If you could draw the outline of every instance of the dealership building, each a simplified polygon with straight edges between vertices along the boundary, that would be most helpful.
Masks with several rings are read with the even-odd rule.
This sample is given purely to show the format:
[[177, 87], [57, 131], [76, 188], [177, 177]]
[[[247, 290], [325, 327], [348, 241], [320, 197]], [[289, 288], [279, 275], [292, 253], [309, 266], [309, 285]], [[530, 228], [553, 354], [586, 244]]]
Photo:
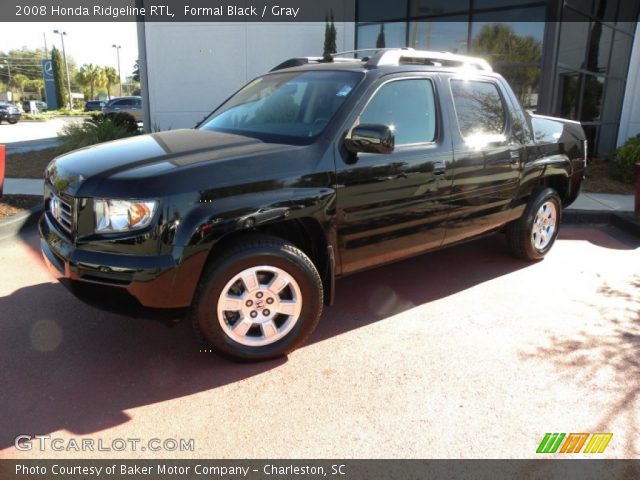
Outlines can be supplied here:
[[[489, 60], [494, 69], [506, 77], [525, 108], [539, 113], [580, 120], [596, 154], [608, 154], [630, 137], [640, 133], [640, 2], [625, 0], [405, 0], [354, 0], [341, 2], [337, 17], [356, 19], [348, 22], [336, 22], [338, 51], [373, 48], [382, 44], [386, 47], [406, 47], [481, 56]], [[145, 124], [151, 129], [191, 127], [243, 84], [289, 58], [322, 54], [326, 23], [146, 23], [137, 24], [145, 111]]]

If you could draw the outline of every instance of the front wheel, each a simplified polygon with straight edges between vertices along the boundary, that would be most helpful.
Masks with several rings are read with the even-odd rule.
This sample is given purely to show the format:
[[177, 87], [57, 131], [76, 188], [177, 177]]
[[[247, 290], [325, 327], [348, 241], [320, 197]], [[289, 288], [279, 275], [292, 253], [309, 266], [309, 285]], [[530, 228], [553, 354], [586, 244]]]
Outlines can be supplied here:
[[278, 238], [263, 236], [242, 242], [234, 248], [220, 253], [218, 258], [205, 270], [191, 312], [192, 320], [197, 333], [220, 353], [239, 360], [265, 360], [287, 354], [299, 347], [308, 337], [318, 323], [322, 308], [323, 291], [320, 277], [313, 263], [301, 250]]
[[13, 125], [14, 124], [15, 124], [19, 121], [17, 120], [8, 120], [8, 123]]
[[510, 249], [515, 256], [532, 261], [541, 260], [552, 247], [557, 237], [561, 218], [561, 202], [557, 193], [552, 188], [546, 188], [533, 195], [522, 217], [508, 226], [506, 232]]

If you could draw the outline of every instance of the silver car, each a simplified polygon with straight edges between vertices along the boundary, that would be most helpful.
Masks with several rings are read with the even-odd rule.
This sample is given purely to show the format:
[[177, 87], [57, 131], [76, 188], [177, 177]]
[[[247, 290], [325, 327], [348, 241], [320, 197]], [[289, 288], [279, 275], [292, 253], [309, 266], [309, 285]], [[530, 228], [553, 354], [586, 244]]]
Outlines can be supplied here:
[[103, 114], [118, 113], [127, 113], [133, 116], [137, 122], [143, 122], [142, 99], [140, 96], [128, 96], [126, 97], [119, 97], [109, 100], [102, 109]]

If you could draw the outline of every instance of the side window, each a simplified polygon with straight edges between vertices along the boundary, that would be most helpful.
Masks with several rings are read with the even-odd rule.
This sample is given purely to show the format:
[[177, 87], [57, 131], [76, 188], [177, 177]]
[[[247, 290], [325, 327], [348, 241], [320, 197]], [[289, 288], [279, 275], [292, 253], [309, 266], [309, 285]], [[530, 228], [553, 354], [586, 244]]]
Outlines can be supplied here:
[[132, 104], [131, 100], [127, 99], [123, 99], [115, 103], [114, 105], [120, 107], [126, 107], [131, 105]]
[[361, 114], [360, 119], [360, 124], [381, 124], [395, 127], [395, 145], [402, 145], [431, 142], [435, 140], [436, 124], [436, 113], [433, 87], [431, 81], [424, 79], [395, 80], [384, 85], [379, 89]]
[[483, 81], [461, 80], [452, 79], [451, 87], [460, 131], [463, 137], [478, 135], [492, 135], [504, 133], [506, 122], [506, 110], [496, 85], [492, 83]]

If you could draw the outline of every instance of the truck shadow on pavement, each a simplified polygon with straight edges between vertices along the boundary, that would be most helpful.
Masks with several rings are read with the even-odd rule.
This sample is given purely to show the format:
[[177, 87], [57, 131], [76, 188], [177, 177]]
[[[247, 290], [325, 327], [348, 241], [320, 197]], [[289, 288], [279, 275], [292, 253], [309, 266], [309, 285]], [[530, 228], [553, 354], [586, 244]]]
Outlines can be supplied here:
[[548, 344], [521, 355], [525, 359], [552, 364], [562, 382], [584, 388], [594, 392], [608, 392], [609, 401], [601, 407], [601, 412], [590, 427], [592, 432], [613, 432], [618, 442], [623, 444], [624, 454], [627, 458], [637, 458], [640, 448], [640, 352], [640, 273], [628, 278], [618, 278], [614, 285], [604, 281], [596, 291], [597, 299], [583, 306], [595, 313], [597, 320], [586, 320], [584, 329], [571, 335], [549, 335]]
[[[126, 410], [206, 391], [264, 373], [285, 363], [287, 359], [251, 364], [234, 363], [202, 350], [187, 322], [170, 324], [103, 311], [81, 302], [58, 283], [43, 283], [20, 289], [0, 300], [0, 359], [1, 411], [6, 413], [0, 417], [0, 449], [11, 447], [18, 434], [46, 434], [64, 429], [79, 435], [101, 431], [129, 421]], [[364, 326], [405, 310], [449, 295], [527, 266], [505, 253], [505, 241], [500, 235], [358, 274], [339, 281], [335, 305], [325, 309], [321, 322], [308, 343], [318, 342]]]

